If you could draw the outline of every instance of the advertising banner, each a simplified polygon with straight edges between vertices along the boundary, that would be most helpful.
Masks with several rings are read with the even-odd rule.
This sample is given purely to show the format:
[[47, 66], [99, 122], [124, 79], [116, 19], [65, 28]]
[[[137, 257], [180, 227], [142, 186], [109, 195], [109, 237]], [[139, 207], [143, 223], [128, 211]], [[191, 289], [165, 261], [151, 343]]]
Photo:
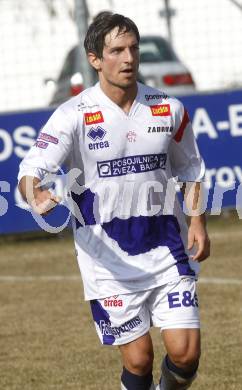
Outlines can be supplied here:
[[[221, 214], [221, 208], [228, 207], [242, 209], [242, 90], [209, 94], [191, 95], [179, 98], [188, 110], [201, 153], [205, 161], [206, 171], [205, 186], [208, 198], [207, 208], [213, 214]], [[0, 234], [12, 233], [44, 229], [50, 232], [52, 225], [55, 232], [61, 231], [68, 222], [70, 214], [68, 208], [63, 205], [57, 207], [46, 219], [46, 226], [43, 219], [33, 215], [30, 210], [22, 200], [17, 190], [17, 177], [19, 164], [28, 150], [33, 144], [40, 130], [52, 113], [54, 109], [45, 109], [27, 112], [0, 114]], [[60, 179], [56, 184], [56, 192], [60, 194], [63, 192], [63, 183]]]
[[239, 204], [242, 206], [241, 186], [242, 180], [242, 90], [238, 91], [198, 95], [182, 97], [182, 101], [188, 110], [193, 126], [201, 154], [205, 160], [206, 168], [205, 185], [208, 192], [208, 208], [212, 214], [220, 214], [221, 208], [230, 207], [239, 208]]
[[[20, 163], [26, 153], [33, 144], [41, 128], [52, 114], [53, 110], [47, 109], [42, 110], [17, 113], [0, 114], [0, 234], [7, 233], [26, 232], [40, 230], [41, 228], [51, 232], [51, 226], [55, 227], [54, 231], [57, 232], [56, 227], [60, 227], [60, 232], [63, 224], [65, 225], [69, 214], [67, 209], [64, 206], [56, 207], [48, 217], [45, 217], [46, 225], [43, 224], [44, 220], [36, 215], [32, 214], [29, 207], [22, 200], [17, 187], [17, 177]], [[56, 191], [62, 194], [63, 190], [61, 182], [58, 182], [59, 187]]]

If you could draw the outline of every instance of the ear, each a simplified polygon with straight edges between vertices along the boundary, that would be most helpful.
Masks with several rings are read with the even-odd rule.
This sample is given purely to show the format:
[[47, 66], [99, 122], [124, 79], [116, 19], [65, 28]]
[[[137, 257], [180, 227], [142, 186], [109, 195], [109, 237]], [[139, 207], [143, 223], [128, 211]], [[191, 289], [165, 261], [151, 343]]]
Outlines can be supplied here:
[[100, 71], [101, 69], [101, 59], [96, 56], [96, 54], [89, 52], [87, 56], [88, 60], [90, 64], [96, 71]]

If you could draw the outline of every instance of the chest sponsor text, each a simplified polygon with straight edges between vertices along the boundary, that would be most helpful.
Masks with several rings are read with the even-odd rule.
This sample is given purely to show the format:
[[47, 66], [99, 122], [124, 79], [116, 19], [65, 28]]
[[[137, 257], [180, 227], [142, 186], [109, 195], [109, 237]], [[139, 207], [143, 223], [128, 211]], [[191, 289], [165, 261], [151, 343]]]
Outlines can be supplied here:
[[171, 133], [173, 130], [173, 126], [149, 126], [148, 129], [148, 133]]
[[151, 171], [158, 169], [165, 169], [167, 157], [167, 153], [162, 153], [160, 154], [141, 155], [133, 156], [129, 156], [115, 159], [98, 162], [97, 161], [97, 165], [99, 177], [109, 177], [120, 176], [135, 173], [139, 173]]

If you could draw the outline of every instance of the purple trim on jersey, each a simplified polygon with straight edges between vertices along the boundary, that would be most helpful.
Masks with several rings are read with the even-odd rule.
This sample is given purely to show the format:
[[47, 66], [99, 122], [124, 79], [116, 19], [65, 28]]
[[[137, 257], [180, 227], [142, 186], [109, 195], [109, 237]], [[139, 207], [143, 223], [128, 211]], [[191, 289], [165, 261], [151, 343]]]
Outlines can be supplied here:
[[[121, 249], [129, 255], [133, 256], [148, 252], [160, 246], [167, 246], [175, 259], [178, 272], [181, 275], [195, 275], [195, 274], [190, 267], [183, 243], [180, 234], [180, 227], [175, 216], [171, 215], [162, 215], [158, 216], [147, 216], [131, 217], [127, 219], [123, 219], [115, 218], [109, 222], [103, 223], [102, 227], [110, 238], [116, 241]], [[72, 198], [78, 205], [86, 226], [87, 225], [94, 225], [98, 223], [94, 216], [93, 207], [95, 196], [90, 189], [86, 189], [83, 193], [79, 195], [72, 193]], [[76, 219], [76, 228], [83, 226], [79, 220]]]
[[92, 313], [94, 321], [96, 322], [102, 334], [103, 340], [103, 344], [112, 345], [115, 341], [115, 337], [107, 332], [105, 326], [102, 326], [102, 324], [111, 325], [110, 321], [110, 317], [107, 311], [102, 307], [101, 303], [97, 300], [91, 300], [90, 303]]
[[122, 250], [133, 256], [148, 252], [153, 249], [157, 248], [159, 246], [167, 246], [177, 262], [176, 265], [180, 275], [194, 275], [195, 273], [191, 270], [182, 240], [180, 234], [180, 228], [176, 217], [172, 215], [160, 215], [162, 216], [157, 216], [145, 217], [147, 216], [131, 217], [124, 220], [117, 218], [115, 218], [111, 221], [102, 225], [103, 228], [109, 237], [116, 241]]
[[[74, 201], [78, 206], [82, 215], [84, 221], [84, 225], [95, 225], [97, 222], [95, 218], [93, 209], [94, 203], [95, 195], [89, 188], [82, 193], [80, 195], [73, 192], [71, 192], [71, 196]], [[77, 218], [75, 218], [76, 224], [76, 228], [78, 228], [83, 225]]]

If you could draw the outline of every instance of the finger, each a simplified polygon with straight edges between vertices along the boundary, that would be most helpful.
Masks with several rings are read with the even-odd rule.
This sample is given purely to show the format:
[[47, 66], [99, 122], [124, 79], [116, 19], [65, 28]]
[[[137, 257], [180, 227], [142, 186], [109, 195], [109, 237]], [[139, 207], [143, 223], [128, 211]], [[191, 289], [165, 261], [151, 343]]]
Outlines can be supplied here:
[[51, 194], [50, 199], [56, 203], [57, 204], [59, 204], [62, 200], [63, 199], [59, 196], [57, 196], [53, 194]]
[[42, 208], [43, 209], [42, 214], [44, 214], [49, 213], [52, 209], [56, 207], [59, 202], [54, 199], [51, 198], [49, 199], [44, 202], [43, 201]]
[[193, 248], [194, 242], [194, 235], [188, 232], [188, 240], [187, 249], [190, 250]]
[[45, 204], [41, 213], [41, 215], [45, 216], [52, 212], [52, 211], [58, 204], [59, 203], [52, 199], [48, 199], [50, 200]]
[[198, 241], [197, 244], [197, 252], [194, 254], [193, 259], [195, 261], [202, 261], [205, 257], [204, 258], [205, 254], [205, 242], [203, 241]]
[[192, 257], [194, 261], [201, 261], [203, 259], [204, 253], [202, 249], [198, 249], [196, 253]]
[[205, 241], [203, 252], [202, 254], [198, 259], [199, 262], [206, 260], [210, 255], [210, 243], [209, 239]]
[[58, 203], [52, 199], [50, 198], [42, 202], [37, 204], [36, 201], [33, 201], [31, 205], [33, 210], [40, 215], [47, 215]]

